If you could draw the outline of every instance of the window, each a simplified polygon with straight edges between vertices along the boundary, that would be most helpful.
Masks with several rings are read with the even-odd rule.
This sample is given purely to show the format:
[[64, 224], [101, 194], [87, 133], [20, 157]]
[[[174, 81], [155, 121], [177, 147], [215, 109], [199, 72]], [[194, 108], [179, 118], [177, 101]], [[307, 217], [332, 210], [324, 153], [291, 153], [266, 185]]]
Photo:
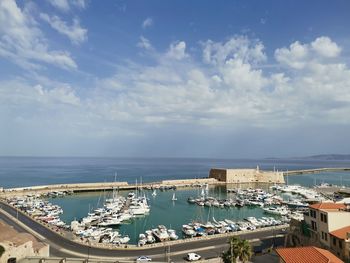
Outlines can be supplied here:
[[316, 218], [316, 211], [311, 209], [310, 212], [310, 216], [314, 218]]
[[336, 246], [336, 239], [337, 238], [333, 237], [333, 245]]
[[324, 215], [321, 213], [321, 222], [325, 221], [323, 219], [323, 217]]
[[327, 219], [327, 214], [324, 214], [324, 221], [326, 224], [328, 220]]
[[328, 241], [328, 234], [326, 233], [324, 234], [325, 238], [325, 241]]
[[322, 233], [322, 239], [324, 239], [324, 232], [322, 230], [321, 235]]
[[318, 231], [317, 230], [317, 226], [316, 222], [312, 221], [311, 222], [311, 226], [312, 230]]
[[343, 249], [342, 248], [342, 244], [341, 240], [338, 240], [339, 248]]

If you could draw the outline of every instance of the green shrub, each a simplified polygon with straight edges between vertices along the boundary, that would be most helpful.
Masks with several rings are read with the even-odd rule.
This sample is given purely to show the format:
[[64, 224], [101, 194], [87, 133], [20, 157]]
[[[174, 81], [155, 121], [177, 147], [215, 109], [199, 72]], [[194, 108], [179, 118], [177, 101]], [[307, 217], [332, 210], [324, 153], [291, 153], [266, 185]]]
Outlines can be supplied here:
[[0, 245], [0, 258], [2, 256], [5, 251], [5, 248], [4, 247]]

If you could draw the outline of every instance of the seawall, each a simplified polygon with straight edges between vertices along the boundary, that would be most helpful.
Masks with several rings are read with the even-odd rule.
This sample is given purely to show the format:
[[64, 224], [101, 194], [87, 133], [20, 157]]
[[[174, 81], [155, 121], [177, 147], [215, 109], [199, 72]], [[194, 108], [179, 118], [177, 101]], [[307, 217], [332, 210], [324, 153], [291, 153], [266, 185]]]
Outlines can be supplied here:
[[310, 174], [314, 173], [329, 172], [339, 172], [350, 171], [350, 167], [344, 167], [340, 168], [321, 168], [311, 169], [295, 170], [287, 171], [283, 172], [284, 176], [295, 175]]

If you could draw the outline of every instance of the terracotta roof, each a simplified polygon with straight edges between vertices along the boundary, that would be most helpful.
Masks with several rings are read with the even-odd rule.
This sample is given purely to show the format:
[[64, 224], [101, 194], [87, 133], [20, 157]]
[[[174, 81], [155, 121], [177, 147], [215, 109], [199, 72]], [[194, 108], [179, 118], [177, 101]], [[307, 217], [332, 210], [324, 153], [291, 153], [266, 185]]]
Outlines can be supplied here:
[[341, 203], [337, 203], [325, 202], [323, 203], [318, 203], [308, 206], [311, 208], [318, 210], [331, 210], [342, 209], [346, 208], [345, 204]]
[[343, 261], [338, 258], [330, 252], [326, 250], [311, 246], [307, 247], [285, 248], [280, 248], [276, 249], [276, 251], [280, 258], [286, 263], [344, 263]]
[[332, 235], [335, 236], [340, 239], [347, 239], [347, 233], [350, 233], [350, 226], [349, 226], [335, 230], [329, 233]]

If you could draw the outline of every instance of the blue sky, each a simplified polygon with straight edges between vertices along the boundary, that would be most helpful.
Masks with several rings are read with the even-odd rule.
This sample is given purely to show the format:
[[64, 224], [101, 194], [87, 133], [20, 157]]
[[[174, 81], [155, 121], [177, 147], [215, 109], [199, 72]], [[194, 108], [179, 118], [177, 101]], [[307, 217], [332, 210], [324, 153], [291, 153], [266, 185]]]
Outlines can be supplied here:
[[69, 156], [104, 156], [211, 157], [242, 158], [299, 156], [324, 153], [348, 153], [350, 122], [350, 38], [349, 34], [350, 16], [350, 1], [131, 1], [54, 0], [32, 1], [0, 0], [0, 155]]

